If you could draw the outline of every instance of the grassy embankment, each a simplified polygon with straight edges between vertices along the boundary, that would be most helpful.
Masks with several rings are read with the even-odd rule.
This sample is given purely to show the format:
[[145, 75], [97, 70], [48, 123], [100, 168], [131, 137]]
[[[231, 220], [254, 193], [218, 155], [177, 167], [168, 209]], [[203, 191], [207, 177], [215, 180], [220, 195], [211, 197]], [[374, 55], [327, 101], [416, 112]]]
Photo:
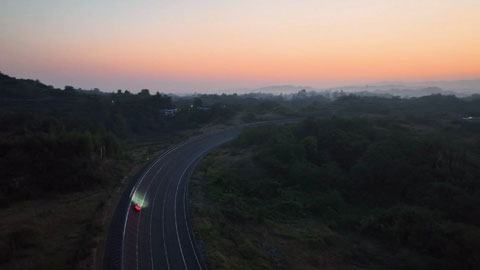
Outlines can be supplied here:
[[122, 143], [124, 154], [120, 157], [107, 161], [109, 170], [108, 181], [101, 185], [79, 192], [66, 192], [62, 195], [57, 193], [17, 202], [12, 202], [0, 211], [0, 235], [2, 268], [7, 269], [101, 269], [101, 260], [104, 242], [108, 232], [109, 220], [126, 183], [146, 162], [173, 145], [195, 133], [191, 131], [178, 134], [170, 140], [150, 137], [139, 138]]

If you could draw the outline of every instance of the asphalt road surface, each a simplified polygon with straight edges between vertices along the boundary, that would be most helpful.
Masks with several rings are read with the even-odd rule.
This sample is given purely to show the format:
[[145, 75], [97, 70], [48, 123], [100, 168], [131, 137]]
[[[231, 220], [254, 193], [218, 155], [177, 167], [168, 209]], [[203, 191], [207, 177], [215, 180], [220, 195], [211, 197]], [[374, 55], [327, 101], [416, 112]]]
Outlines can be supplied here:
[[[235, 127], [216, 132], [198, 136], [172, 148], [159, 156], [134, 177], [127, 187], [125, 192], [119, 202], [113, 217], [107, 242], [104, 260], [104, 269], [206, 269], [202, 259], [196, 247], [194, 235], [190, 225], [187, 198], [188, 181], [195, 165], [207, 152], [224, 143], [231, 140], [240, 134], [242, 127]], [[293, 122], [299, 120], [281, 120], [273, 123], [284, 123]], [[142, 206], [141, 212], [134, 209], [134, 203]], [[261, 125], [266, 123], [256, 123], [255, 125]]]

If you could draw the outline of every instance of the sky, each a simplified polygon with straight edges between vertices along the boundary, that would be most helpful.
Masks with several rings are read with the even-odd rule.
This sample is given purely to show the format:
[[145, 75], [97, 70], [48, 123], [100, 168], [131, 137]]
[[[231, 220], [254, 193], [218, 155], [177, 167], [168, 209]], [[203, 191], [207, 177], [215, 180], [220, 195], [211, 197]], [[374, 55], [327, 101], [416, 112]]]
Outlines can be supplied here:
[[163, 92], [210, 92], [286, 84], [307, 85], [320, 88], [343, 84], [361, 84], [382, 81], [452, 80], [480, 78], [480, 0], [470, 0], [244, 0], [240, 1], [220, 0], [140, 0], [0, 0], [0, 71], [11, 76], [35, 79], [62, 88], [67, 84], [86, 89], [97, 88], [107, 91], [126, 89], [136, 92], [143, 88]]

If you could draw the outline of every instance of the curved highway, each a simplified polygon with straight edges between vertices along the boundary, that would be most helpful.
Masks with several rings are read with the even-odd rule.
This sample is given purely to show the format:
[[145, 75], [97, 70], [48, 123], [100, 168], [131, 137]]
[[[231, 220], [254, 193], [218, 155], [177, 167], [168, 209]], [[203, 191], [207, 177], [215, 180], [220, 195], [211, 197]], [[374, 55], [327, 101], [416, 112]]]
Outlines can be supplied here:
[[[187, 199], [188, 180], [194, 166], [207, 152], [224, 143], [231, 140], [240, 134], [242, 127], [234, 127], [196, 137], [172, 148], [159, 156], [138, 173], [129, 184], [118, 204], [112, 219], [104, 257], [104, 269], [200, 269], [205, 269], [201, 256], [197, 250], [193, 233], [190, 226]], [[137, 212], [134, 208], [134, 204], [142, 205], [142, 210]], [[274, 123], [283, 123], [292, 122], [291, 120], [281, 120]]]

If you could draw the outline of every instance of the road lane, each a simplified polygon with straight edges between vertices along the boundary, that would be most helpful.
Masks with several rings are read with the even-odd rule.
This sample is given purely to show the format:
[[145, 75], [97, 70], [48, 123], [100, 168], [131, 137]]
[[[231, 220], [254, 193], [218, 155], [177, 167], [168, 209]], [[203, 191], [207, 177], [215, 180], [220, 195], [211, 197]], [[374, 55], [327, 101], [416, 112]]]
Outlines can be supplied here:
[[[136, 177], [135, 184], [130, 186], [130, 191], [127, 187], [128, 195], [120, 200], [128, 202], [120, 203], [113, 219], [104, 261], [104, 269], [203, 269], [201, 259], [197, 253], [194, 237], [190, 229], [186, 199], [189, 176], [196, 162], [206, 153], [216, 147], [236, 137], [240, 132], [241, 128], [237, 127], [200, 136], [192, 139], [169, 150], [152, 161], [144, 171]], [[133, 209], [133, 202], [143, 205], [139, 213]], [[121, 233], [114, 229], [120, 226], [124, 227]], [[121, 220], [121, 208], [123, 208], [123, 223], [119, 224]], [[114, 244], [121, 246], [120, 251]]]
[[[128, 186], [118, 205], [113, 217], [105, 252], [104, 269], [205, 269], [202, 258], [198, 252], [189, 219], [187, 199], [188, 181], [195, 165], [203, 156], [211, 150], [239, 135], [243, 127], [235, 127], [199, 136], [172, 148], [156, 158], [137, 175]], [[142, 205], [142, 210], [138, 212], [134, 210], [132, 201]], [[280, 124], [292, 122], [292, 120], [275, 121]], [[267, 122], [249, 125], [259, 125], [273, 122]]]

